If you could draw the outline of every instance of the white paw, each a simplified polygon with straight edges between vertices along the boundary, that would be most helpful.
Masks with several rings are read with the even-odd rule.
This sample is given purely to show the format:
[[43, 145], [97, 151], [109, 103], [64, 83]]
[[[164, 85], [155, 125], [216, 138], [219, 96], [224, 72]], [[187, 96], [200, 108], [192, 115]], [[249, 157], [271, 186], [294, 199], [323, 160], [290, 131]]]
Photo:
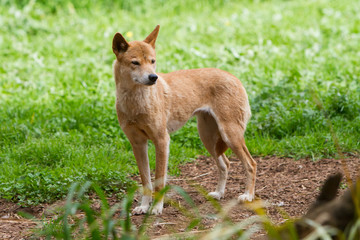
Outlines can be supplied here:
[[147, 210], [148, 212], [149, 206], [140, 206], [136, 207], [135, 209], [133, 209], [132, 213], [133, 215], [137, 215], [146, 214]]
[[215, 199], [220, 200], [223, 196], [224, 194], [220, 192], [215, 192], [217, 191], [208, 193], [208, 197], [209, 196]]
[[252, 202], [254, 198], [254, 195], [251, 195], [247, 193], [243, 194], [238, 197], [238, 201], [243, 202]]
[[151, 212], [151, 214], [155, 215], [159, 215], [162, 214], [163, 206], [163, 202], [159, 202], [161, 203], [157, 203], [153, 208]]

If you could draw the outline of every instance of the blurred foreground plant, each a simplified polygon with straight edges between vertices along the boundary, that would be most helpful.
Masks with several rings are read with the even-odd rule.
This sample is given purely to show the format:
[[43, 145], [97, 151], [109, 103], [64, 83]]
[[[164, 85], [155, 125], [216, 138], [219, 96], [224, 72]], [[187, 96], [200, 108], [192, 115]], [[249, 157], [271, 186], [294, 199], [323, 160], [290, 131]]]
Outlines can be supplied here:
[[[160, 239], [253, 239], [275, 239], [282, 240], [287, 239], [291, 240], [302, 239], [331, 239], [335, 236], [339, 239], [357, 240], [359, 236], [360, 222], [359, 214], [354, 220], [344, 233], [332, 227], [324, 226], [315, 219], [307, 219], [306, 214], [301, 223], [313, 229], [313, 231], [305, 237], [300, 238], [298, 225], [299, 221], [290, 220], [286, 222], [280, 227], [273, 224], [266, 214], [265, 208], [266, 204], [260, 200], [250, 203], [245, 203], [245, 207], [254, 211], [257, 215], [250, 217], [239, 222], [233, 222], [230, 217], [230, 213], [240, 205], [236, 200], [228, 202], [225, 206], [221, 206], [219, 202], [207, 196], [206, 191], [199, 186], [196, 186], [198, 192], [206, 198], [210, 202], [217, 213], [215, 214], [201, 214], [199, 209], [189, 195], [181, 188], [177, 186], [166, 186], [155, 198], [152, 206], [156, 204], [159, 197], [171, 190], [175, 190], [184, 200], [187, 206], [182, 206], [175, 201], [168, 199], [167, 203], [178, 210], [190, 220], [184, 232], [171, 234], [160, 237]], [[138, 228], [131, 222], [131, 210], [134, 200], [134, 195], [137, 188], [131, 188], [121, 202], [110, 207], [104, 193], [97, 185], [88, 182], [81, 186], [76, 183], [72, 185], [69, 191], [65, 205], [61, 214], [54, 220], [45, 224], [38, 236], [48, 239], [130, 239], [150, 239], [146, 232], [156, 218], [146, 214], [143, 219], [141, 224]], [[91, 188], [96, 194], [96, 199], [100, 200], [100, 210], [95, 210], [92, 206], [92, 202], [86, 194]], [[218, 223], [211, 229], [204, 229], [202, 225], [202, 221], [209, 218], [216, 219]], [[359, 202], [360, 192], [357, 188], [357, 193], [353, 196]], [[194, 228], [203, 229], [200, 231], [194, 231]], [[120, 216], [115, 215], [120, 211]]]

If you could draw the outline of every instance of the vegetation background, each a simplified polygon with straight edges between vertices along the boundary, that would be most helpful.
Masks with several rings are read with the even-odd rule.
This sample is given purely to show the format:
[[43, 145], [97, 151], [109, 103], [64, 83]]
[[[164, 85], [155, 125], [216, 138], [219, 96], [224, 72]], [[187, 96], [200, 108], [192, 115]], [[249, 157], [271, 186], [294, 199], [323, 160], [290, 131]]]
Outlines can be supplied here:
[[[28, 206], [65, 197], [70, 183], [90, 180], [97, 183], [108, 195], [114, 193], [121, 196], [128, 187], [134, 184], [128, 177], [138, 171], [129, 143], [118, 125], [114, 106], [115, 90], [112, 74], [112, 63], [115, 58], [110, 47], [115, 32], [121, 32], [129, 41], [144, 39], [158, 23], [162, 26], [157, 42], [157, 71], [168, 72], [180, 69], [214, 67], [229, 71], [242, 81], [248, 92], [253, 115], [246, 133], [247, 145], [253, 155], [273, 155], [315, 159], [337, 156], [331, 131], [338, 137], [342, 152], [360, 152], [360, 2], [352, 0], [286, 1], [225, 1], [206, 0], [190, 1], [141, 0], [125, 1], [0, 0], [0, 191], [0, 196]], [[196, 120], [192, 119], [183, 129], [171, 135], [169, 174], [179, 174], [178, 165], [191, 161], [201, 154], [207, 154], [200, 141], [196, 129]], [[153, 146], [150, 142], [151, 169], [155, 166]], [[332, 123], [333, 131], [328, 124], [328, 118]], [[316, 104], [318, 99], [321, 103], [321, 108]]]

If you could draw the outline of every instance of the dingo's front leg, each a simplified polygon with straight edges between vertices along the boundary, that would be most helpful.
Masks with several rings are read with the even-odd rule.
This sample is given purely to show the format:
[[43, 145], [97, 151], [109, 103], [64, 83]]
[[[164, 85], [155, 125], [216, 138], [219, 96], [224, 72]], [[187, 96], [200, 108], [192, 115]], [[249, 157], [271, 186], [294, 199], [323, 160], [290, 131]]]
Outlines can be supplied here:
[[140, 175], [143, 187], [143, 194], [140, 206], [136, 207], [132, 212], [134, 214], [145, 214], [148, 210], [150, 208], [150, 204], [152, 200], [152, 188], [150, 172], [148, 154], [148, 142], [146, 136], [140, 131], [134, 128], [124, 130], [129, 139], [133, 149], [134, 155], [136, 160]]
[[143, 197], [142, 195], [141, 205], [135, 208], [132, 212], [134, 214], [145, 214], [148, 210], [149, 209], [152, 198], [152, 189], [150, 171], [149, 166], [149, 162], [147, 150], [148, 146], [146, 141], [145, 143], [137, 144], [133, 144], [133, 149], [134, 153], [137, 163], [143, 187]]
[[132, 212], [134, 214], [145, 214], [148, 210], [149, 209], [152, 198], [152, 189], [150, 171], [149, 166], [149, 162], [147, 148], [148, 148], [147, 141], [143, 143], [133, 144], [133, 149], [139, 170], [142, 183], [143, 187], [143, 194], [141, 202], [141, 205], [135, 208]]
[[154, 184], [155, 190], [155, 197], [158, 198], [156, 203], [152, 210], [152, 214], [153, 214], [157, 215], [162, 213], [163, 208], [164, 196], [158, 196], [159, 191], [164, 188], [166, 183], [167, 171], [169, 152], [169, 148], [170, 138], [168, 134], [166, 133], [163, 137], [154, 141], [155, 146], [156, 150], [156, 161], [155, 180]]

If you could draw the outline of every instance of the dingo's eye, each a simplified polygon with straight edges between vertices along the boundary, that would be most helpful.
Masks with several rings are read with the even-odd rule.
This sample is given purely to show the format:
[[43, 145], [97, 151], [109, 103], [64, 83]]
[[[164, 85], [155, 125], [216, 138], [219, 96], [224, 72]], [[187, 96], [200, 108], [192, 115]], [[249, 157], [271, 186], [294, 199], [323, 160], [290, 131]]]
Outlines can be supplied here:
[[135, 65], [139, 65], [141, 64], [137, 61], [132, 61], [131, 63]]
[[155, 59], [152, 59], [151, 62], [153, 65], [155, 63]]

